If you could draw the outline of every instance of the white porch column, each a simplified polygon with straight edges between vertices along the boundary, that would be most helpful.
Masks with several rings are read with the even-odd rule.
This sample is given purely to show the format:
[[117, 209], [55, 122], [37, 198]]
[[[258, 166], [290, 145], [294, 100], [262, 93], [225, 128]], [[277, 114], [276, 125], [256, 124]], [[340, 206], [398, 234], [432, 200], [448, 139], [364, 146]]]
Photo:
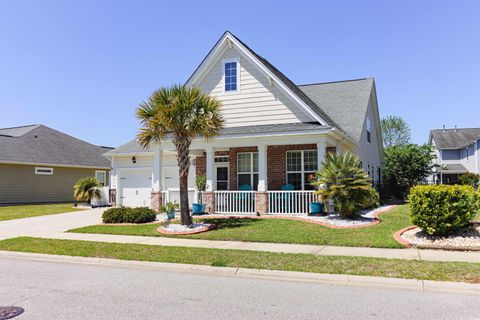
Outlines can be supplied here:
[[162, 168], [163, 154], [163, 150], [161, 149], [156, 149], [154, 153], [154, 158], [152, 176], [152, 188], [154, 192], [158, 192], [162, 190]]
[[259, 165], [258, 172], [258, 191], [263, 192], [267, 191], [267, 146], [263, 144], [259, 145], [257, 145], [258, 153], [258, 167]]
[[214, 190], [213, 182], [214, 166], [214, 151], [213, 147], [207, 147], [206, 150], [206, 182], [207, 186], [206, 187], [206, 191], [210, 191], [210, 192]]
[[317, 142], [317, 169], [318, 171], [321, 170], [321, 164], [324, 160], [325, 155], [327, 146], [325, 142]]

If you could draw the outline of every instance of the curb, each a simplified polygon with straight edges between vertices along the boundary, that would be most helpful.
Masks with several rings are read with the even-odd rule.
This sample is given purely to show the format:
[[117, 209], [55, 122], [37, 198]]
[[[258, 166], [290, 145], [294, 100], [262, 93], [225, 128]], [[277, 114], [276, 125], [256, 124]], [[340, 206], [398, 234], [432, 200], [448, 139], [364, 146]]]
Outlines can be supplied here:
[[425, 280], [391, 278], [351, 275], [331, 274], [255, 269], [227, 267], [215, 267], [204, 265], [199, 265], [141, 261], [86, 257], [70, 256], [4, 251], [0, 251], [0, 258], [3, 257], [16, 259], [56, 263], [62, 263], [79, 264], [104, 267], [113, 267], [130, 268], [144, 270], [175, 272], [180, 272], [213, 276], [224, 276], [238, 278], [242, 278], [322, 284], [348, 286], [378, 288], [397, 289], [430, 293], [436, 292], [446, 293], [467, 294], [480, 295], [480, 284], [476, 284], [456, 282], [448, 282]]

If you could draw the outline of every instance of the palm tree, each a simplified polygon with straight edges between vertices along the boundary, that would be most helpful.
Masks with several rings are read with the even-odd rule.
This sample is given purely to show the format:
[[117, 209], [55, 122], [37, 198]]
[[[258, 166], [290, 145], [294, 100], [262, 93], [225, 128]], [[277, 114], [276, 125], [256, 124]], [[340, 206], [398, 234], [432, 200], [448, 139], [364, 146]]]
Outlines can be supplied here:
[[218, 135], [223, 126], [224, 121], [220, 113], [221, 103], [215, 98], [202, 93], [201, 89], [179, 85], [175, 85], [171, 87], [163, 87], [153, 93], [147, 100], [140, 104], [136, 114], [142, 125], [137, 136], [140, 144], [144, 147], [163, 141], [171, 141], [176, 149], [179, 172], [181, 223], [185, 225], [191, 225], [192, 221], [188, 207], [188, 176], [190, 164], [190, 147], [193, 139], [199, 137], [210, 139]]
[[340, 155], [329, 153], [325, 154], [325, 160], [322, 164], [322, 170], [316, 173], [314, 184], [320, 188], [318, 192], [326, 201], [333, 200], [336, 209], [343, 218], [350, 217], [359, 210], [364, 208], [370, 204], [373, 192], [377, 192], [372, 188], [370, 179], [366, 172], [361, 168], [361, 163], [358, 157], [349, 152]]
[[91, 200], [95, 198], [99, 199], [102, 197], [102, 193], [99, 188], [103, 185], [94, 177], [87, 177], [78, 180], [73, 187], [74, 191], [74, 198], [78, 201], [87, 201], [88, 204], [91, 204]]

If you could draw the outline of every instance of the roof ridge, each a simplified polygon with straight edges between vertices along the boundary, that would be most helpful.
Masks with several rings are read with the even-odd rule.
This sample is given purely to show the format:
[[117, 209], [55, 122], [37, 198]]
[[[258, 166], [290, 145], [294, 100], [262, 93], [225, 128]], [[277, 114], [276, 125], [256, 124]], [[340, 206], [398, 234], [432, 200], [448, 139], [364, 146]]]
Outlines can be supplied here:
[[460, 128], [448, 128], [442, 129], [444, 128], [436, 129], [432, 129], [429, 131], [445, 131], [466, 130], [476, 129], [480, 130], [480, 127], [464, 127]]
[[4, 130], [13, 129], [22, 128], [29, 127], [40, 126], [43, 124], [33, 124], [29, 125], [25, 125], [19, 126], [10, 127], [0, 128], [0, 130]]
[[297, 85], [298, 87], [307, 86], [320, 85], [325, 84], [329, 84], [347, 82], [360, 81], [374, 79], [373, 77], [364, 77], [366, 78], [361, 78], [342, 80], [332, 81], [324, 82], [320, 82], [303, 84], [299, 84]]

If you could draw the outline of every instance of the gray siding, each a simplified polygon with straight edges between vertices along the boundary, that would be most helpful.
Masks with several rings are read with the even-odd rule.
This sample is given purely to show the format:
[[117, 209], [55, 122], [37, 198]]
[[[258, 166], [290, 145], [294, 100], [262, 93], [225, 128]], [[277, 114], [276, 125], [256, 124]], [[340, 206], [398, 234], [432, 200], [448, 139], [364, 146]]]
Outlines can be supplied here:
[[[30, 203], [53, 202], [74, 201], [73, 196], [73, 186], [78, 179], [90, 176], [95, 176], [95, 169], [55, 167], [51, 166], [38, 166], [41, 167], [51, 167], [55, 169], [53, 175], [39, 175], [35, 174], [35, 166], [27, 165], [0, 164], [0, 203]], [[107, 169], [107, 185], [109, 176]]]
[[[374, 181], [376, 184], [378, 181], [378, 168], [382, 168], [383, 165], [380, 154], [383, 152], [383, 147], [378, 143], [381, 143], [381, 138], [377, 134], [378, 125], [376, 117], [373, 112], [372, 101], [370, 100], [367, 110], [363, 125], [359, 146], [356, 152], [362, 162], [364, 170], [368, 172], [370, 167], [370, 172], [372, 172]], [[371, 142], [367, 142], [367, 122], [366, 117], [369, 117], [371, 124]]]

